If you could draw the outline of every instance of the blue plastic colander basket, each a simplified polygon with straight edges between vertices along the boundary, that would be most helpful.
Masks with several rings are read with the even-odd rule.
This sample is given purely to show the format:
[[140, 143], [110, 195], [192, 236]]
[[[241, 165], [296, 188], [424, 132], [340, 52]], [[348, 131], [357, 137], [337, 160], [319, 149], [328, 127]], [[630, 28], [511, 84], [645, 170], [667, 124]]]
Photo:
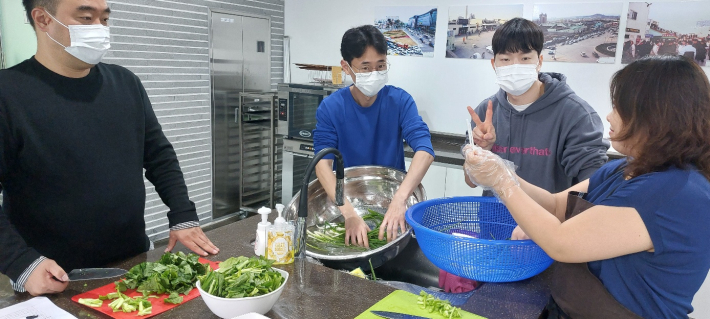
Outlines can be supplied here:
[[441, 269], [458, 276], [484, 282], [509, 282], [523, 280], [539, 274], [551, 265], [553, 261], [540, 247], [531, 240], [508, 240], [517, 225], [505, 206], [494, 197], [454, 197], [424, 201], [410, 207], [406, 213], [406, 219], [413, 229], [422, 251], [431, 262]]

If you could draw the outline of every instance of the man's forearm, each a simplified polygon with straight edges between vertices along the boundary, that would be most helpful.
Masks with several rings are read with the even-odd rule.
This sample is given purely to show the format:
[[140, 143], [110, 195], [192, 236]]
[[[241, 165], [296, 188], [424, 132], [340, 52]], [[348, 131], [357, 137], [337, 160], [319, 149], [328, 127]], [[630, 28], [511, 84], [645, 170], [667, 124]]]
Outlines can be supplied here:
[[567, 203], [567, 194], [571, 191], [586, 192], [588, 187], [588, 180], [585, 180], [577, 184], [562, 192], [553, 194], [522, 179], [523, 178], [518, 177], [521, 189], [532, 199], [546, 210], [558, 218], [561, 222], [565, 222], [565, 215]]
[[393, 200], [404, 202], [411, 195], [414, 190], [421, 182], [428, 169], [434, 160], [434, 157], [426, 151], [417, 151], [414, 155], [406, 176], [399, 188], [395, 194]]

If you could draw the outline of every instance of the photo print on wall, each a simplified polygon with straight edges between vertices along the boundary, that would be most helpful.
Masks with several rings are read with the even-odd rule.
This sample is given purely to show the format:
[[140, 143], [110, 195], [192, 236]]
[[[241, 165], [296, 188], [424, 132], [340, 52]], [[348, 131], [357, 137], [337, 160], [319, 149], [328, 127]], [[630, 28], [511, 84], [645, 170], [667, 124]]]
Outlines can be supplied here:
[[708, 66], [708, 55], [710, 43], [710, 1], [689, 1], [687, 2], [629, 2], [622, 54], [622, 63], [627, 64], [647, 55], [682, 55], [694, 60], [701, 66]]
[[543, 53], [546, 61], [589, 63], [615, 63], [616, 50], [619, 28], [620, 17], [623, 9], [623, 3], [580, 3], [534, 4], [533, 21], [543, 29], [545, 40]]
[[488, 60], [493, 57], [492, 45], [492, 38], [497, 28], [513, 18], [523, 16], [523, 4], [517, 5], [485, 5], [451, 6], [449, 9], [448, 25], [446, 43], [446, 58], [484, 59]]
[[433, 57], [436, 31], [437, 8], [424, 6], [394, 6], [390, 7], [375, 7], [375, 19], [374, 24], [384, 35], [387, 41], [388, 49], [388, 55]]

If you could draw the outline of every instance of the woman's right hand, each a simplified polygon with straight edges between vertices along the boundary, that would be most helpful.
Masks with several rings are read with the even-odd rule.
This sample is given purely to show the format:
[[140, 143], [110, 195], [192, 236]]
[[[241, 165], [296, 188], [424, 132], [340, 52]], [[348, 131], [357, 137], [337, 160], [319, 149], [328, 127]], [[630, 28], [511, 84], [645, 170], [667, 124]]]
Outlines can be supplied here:
[[345, 244], [348, 245], [352, 244], [369, 248], [368, 236], [367, 234], [370, 230], [370, 229], [362, 218], [358, 215], [354, 213], [354, 216], [348, 217], [345, 220], [345, 226], [346, 230], [345, 239]]

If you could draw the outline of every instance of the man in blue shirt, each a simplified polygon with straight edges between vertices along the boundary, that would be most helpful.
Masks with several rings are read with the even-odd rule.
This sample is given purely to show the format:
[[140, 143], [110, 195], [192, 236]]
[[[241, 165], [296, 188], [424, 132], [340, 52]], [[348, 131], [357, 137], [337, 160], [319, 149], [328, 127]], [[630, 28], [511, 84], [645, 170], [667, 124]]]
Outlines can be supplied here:
[[[339, 90], [323, 100], [317, 111], [317, 123], [314, 132], [314, 146], [316, 154], [324, 148], [332, 147], [338, 149], [343, 156], [345, 167], [364, 165], [375, 165], [391, 167], [404, 170], [404, 139], [415, 152], [408, 174], [393, 197], [380, 228], [379, 238], [383, 239], [386, 231], [388, 242], [396, 238], [398, 229], [405, 229], [406, 200], [420, 183], [435, 157], [428, 128], [419, 115], [413, 97], [398, 87], [386, 85], [389, 66], [387, 59], [387, 43], [382, 33], [373, 26], [365, 25], [347, 30], [341, 41], [342, 68], [354, 80], [354, 85]], [[345, 242], [368, 247], [367, 233], [369, 228], [355, 210], [348, 200], [340, 209], [345, 220], [346, 232]], [[333, 156], [327, 156], [316, 165], [317, 176], [330, 198], [334, 199], [335, 177], [333, 173]]]

